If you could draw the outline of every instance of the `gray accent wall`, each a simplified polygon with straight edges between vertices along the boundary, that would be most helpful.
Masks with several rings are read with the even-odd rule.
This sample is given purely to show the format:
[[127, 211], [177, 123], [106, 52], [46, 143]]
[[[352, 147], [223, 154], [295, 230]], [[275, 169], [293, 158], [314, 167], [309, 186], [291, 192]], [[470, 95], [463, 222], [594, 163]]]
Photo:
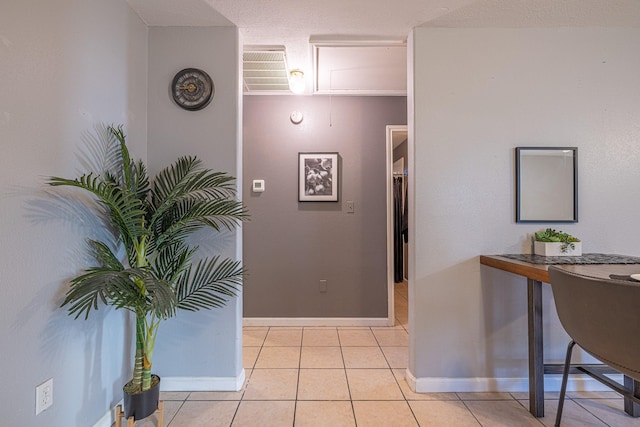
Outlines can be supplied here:
[[[244, 96], [243, 133], [244, 200], [251, 214], [251, 221], [244, 226], [244, 261], [249, 273], [244, 285], [244, 317], [333, 317], [382, 318], [387, 316], [386, 213], [386, 125], [406, 124], [407, 107], [405, 97], [292, 96]], [[338, 202], [298, 202], [298, 152], [339, 152], [341, 180]], [[253, 194], [251, 187], [253, 179], [265, 179], [265, 192]], [[304, 114], [303, 122], [296, 126], [288, 118], [294, 109]], [[346, 201], [354, 201], [354, 213], [347, 213]], [[320, 280], [327, 280], [327, 293], [320, 292]]]

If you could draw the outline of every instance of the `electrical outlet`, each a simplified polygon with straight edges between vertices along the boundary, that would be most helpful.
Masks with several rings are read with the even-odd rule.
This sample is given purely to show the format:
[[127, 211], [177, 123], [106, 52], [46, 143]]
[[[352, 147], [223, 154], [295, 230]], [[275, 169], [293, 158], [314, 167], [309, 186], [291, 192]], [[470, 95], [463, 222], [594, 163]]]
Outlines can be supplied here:
[[322, 293], [326, 293], [327, 291], [327, 280], [320, 280], [319, 287], [319, 291]]
[[36, 387], [36, 407], [35, 414], [37, 415], [43, 411], [47, 409], [53, 405], [53, 379], [51, 378], [43, 383]]

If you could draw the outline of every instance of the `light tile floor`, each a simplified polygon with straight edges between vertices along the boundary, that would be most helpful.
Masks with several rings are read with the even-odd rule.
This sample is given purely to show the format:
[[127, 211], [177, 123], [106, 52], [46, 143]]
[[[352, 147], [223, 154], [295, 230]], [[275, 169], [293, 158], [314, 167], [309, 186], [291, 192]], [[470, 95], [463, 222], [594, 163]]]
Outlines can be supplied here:
[[[169, 427], [256, 427], [260, 426], [331, 427], [354, 426], [362, 427], [423, 426], [427, 427], [476, 426], [492, 427], [537, 426], [553, 426], [557, 405], [557, 393], [548, 393], [545, 397], [546, 417], [537, 419], [528, 413], [528, 393], [440, 393], [418, 394], [412, 392], [404, 378], [408, 360], [407, 285], [397, 285], [396, 290], [396, 326], [387, 328], [370, 327], [350, 328], [244, 327], [243, 356], [247, 379], [244, 388], [237, 392], [162, 392], [161, 397], [165, 402], [165, 424]], [[563, 416], [563, 427], [580, 426], [640, 427], [640, 420], [629, 417], [622, 411], [623, 401], [615, 392], [597, 393], [569, 393]], [[137, 423], [138, 427], [155, 426], [155, 415]]]

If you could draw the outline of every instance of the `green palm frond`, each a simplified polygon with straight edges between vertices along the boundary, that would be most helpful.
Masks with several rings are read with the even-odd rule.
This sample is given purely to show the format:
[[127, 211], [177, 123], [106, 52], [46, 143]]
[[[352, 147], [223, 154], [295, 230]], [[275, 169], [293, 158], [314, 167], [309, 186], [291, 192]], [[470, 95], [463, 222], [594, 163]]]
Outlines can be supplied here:
[[[101, 302], [138, 312], [144, 307], [162, 317], [173, 315], [178, 300], [180, 308], [193, 309], [207, 305], [218, 306], [225, 304], [223, 296], [235, 296], [235, 288], [240, 285], [243, 271], [239, 263], [218, 258], [206, 259], [193, 266], [191, 260], [197, 250], [185, 244], [187, 238], [202, 227], [210, 227], [217, 231], [232, 229], [248, 216], [241, 202], [235, 200], [234, 178], [226, 174], [203, 168], [200, 160], [195, 157], [182, 157], [159, 173], [151, 183], [144, 163], [131, 161], [122, 125], [109, 128], [112, 138], [109, 143], [120, 150], [115, 150], [113, 166], [101, 175], [89, 173], [75, 179], [52, 177], [48, 183], [53, 186], [70, 186], [83, 189], [94, 195], [107, 209], [110, 221], [118, 233], [127, 253], [128, 265], [139, 267], [127, 269], [123, 263], [104, 242], [89, 241], [99, 266], [87, 270], [71, 282], [71, 288], [63, 305], [69, 304], [71, 313], [85, 316]], [[173, 286], [181, 291], [180, 295], [169, 292]]]
[[115, 271], [105, 267], [97, 267], [86, 270], [86, 273], [75, 278], [71, 282], [71, 286], [61, 306], [69, 305], [69, 314], [75, 314], [75, 319], [84, 313], [85, 319], [88, 318], [90, 311], [98, 309], [98, 303], [101, 302], [106, 305], [113, 305], [119, 308], [126, 307], [128, 303], [139, 297], [139, 292], [130, 278], [129, 274], [125, 271]]
[[125, 269], [125, 268], [117, 257], [109, 247], [105, 243], [93, 240], [89, 240], [89, 244], [93, 250], [95, 259], [99, 262], [101, 267], [104, 267], [113, 271], [121, 271]]
[[174, 316], [177, 304], [177, 300], [172, 287], [171, 283], [166, 280], [157, 278], [150, 270], [145, 270], [145, 274], [140, 274], [140, 270], [136, 272], [136, 277], [141, 279], [145, 290], [145, 300], [140, 311], [143, 313], [154, 313], [157, 318], [165, 319]]
[[181, 157], [151, 180], [143, 161], [132, 162], [125, 141], [123, 126], [111, 127], [106, 149], [109, 155], [109, 163], [98, 173], [92, 172], [75, 179], [51, 177], [47, 184], [54, 186], [71, 186], [88, 191], [106, 208], [109, 222], [109, 229], [117, 231], [118, 245], [124, 246], [128, 263], [117, 255], [119, 249], [97, 240], [90, 240], [89, 244], [98, 266], [89, 268], [73, 279], [62, 305], [67, 307], [70, 315], [87, 317], [102, 304], [132, 311], [136, 318], [136, 359], [134, 363], [134, 378], [139, 389], [149, 389], [151, 361], [159, 321], [174, 316], [177, 309], [193, 311], [224, 306], [229, 298], [234, 297], [242, 283], [244, 270], [240, 262], [216, 257], [192, 261], [199, 248], [187, 245], [188, 237], [199, 229], [207, 227], [216, 230], [231, 229], [249, 217], [241, 202], [236, 200], [235, 179], [227, 174], [203, 168], [200, 160], [195, 157]]
[[125, 189], [131, 196], [142, 200], [146, 199], [149, 191], [149, 182], [146, 167], [141, 160], [134, 162], [131, 158], [125, 140], [126, 136], [121, 125], [117, 127], [111, 126], [108, 129], [112, 137], [114, 144], [118, 146], [115, 164], [112, 170], [108, 171], [112, 181], [117, 184], [120, 188]]
[[49, 185], [54, 186], [69, 186], [81, 188], [93, 194], [98, 198], [99, 202], [105, 205], [108, 209], [112, 223], [120, 233], [128, 251], [133, 241], [141, 236], [148, 234], [142, 223], [145, 214], [142, 201], [134, 197], [112, 182], [108, 182], [102, 177], [90, 173], [75, 179], [68, 179], [57, 177], [50, 178]]
[[208, 199], [214, 198], [218, 199], [230, 197], [235, 197], [235, 187], [234, 185], [235, 179], [221, 172], [213, 172], [209, 170], [194, 170], [185, 180], [184, 191], [183, 197], [193, 198]]
[[232, 230], [241, 221], [248, 216], [241, 202], [234, 200], [183, 200], [171, 210], [167, 211], [161, 221], [157, 221], [154, 225], [153, 233], [155, 237], [155, 244], [159, 250], [165, 245], [177, 240], [183, 240], [189, 235], [205, 226], [211, 227], [217, 231], [224, 229]]
[[202, 168], [200, 160], [193, 157], [183, 157], [159, 173], [156, 177], [151, 194], [152, 205], [156, 208], [158, 216], [162, 216], [166, 210], [186, 199], [201, 200], [221, 200], [235, 197], [234, 178], [222, 172], [215, 172]]
[[182, 195], [187, 192], [185, 188], [188, 176], [198, 170], [201, 166], [201, 161], [194, 157], [181, 157], [175, 162], [158, 173], [155, 178], [151, 192], [151, 196], [152, 204], [155, 208], [162, 216], [162, 211], [169, 208]]
[[120, 146], [120, 159], [121, 163], [118, 168], [119, 178], [121, 179], [120, 184], [126, 188], [131, 189], [131, 181], [132, 171], [130, 165], [131, 165], [131, 161], [128, 149], [125, 142], [126, 138], [122, 125], [117, 127], [111, 126], [109, 128], [110, 133], [115, 137]]
[[132, 180], [130, 190], [135, 197], [141, 200], [146, 200], [147, 196], [149, 192], [149, 180], [147, 172], [146, 167], [142, 161], [138, 161], [137, 163], [131, 163], [132, 175]]
[[113, 270], [107, 267], [95, 267], [86, 270], [86, 273], [73, 279], [71, 285], [62, 306], [69, 305], [69, 312], [77, 318], [83, 314], [86, 319], [91, 310], [97, 310], [100, 302], [104, 304], [113, 306], [119, 309], [124, 308], [136, 312], [140, 311], [144, 313], [151, 312], [162, 318], [171, 317], [175, 312], [177, 299], [169, 282], [157, 279], [147, 271], [139, 269]]
[[182, 274], [190, 263], [193, 256], [198, 248], [191, 248], [180, 241], [171, 244], [158, 251], [158, 255], [152, 262], [151, 267], [154, 271], [157, 277], [172, 283]]
[[190, 212], [191, 220], [199, 222], [214, 228], [215, 230], [220, 231], [224, 228], [231, 230], [247, 217], [247, 213], [241, 202], [233, 200], [228, 200], [215, 203], [205, 202]]
[[233, 297], [237, 295], [237, 290], [241, 284], [245, 272], [240, 262], [229, 259], [221, 259], [217, 256], [212, 258], [206, 258], [199, 261], [194, 269], [190, 266], [176, 282], [175, 291], [178, 303], [178, 308], [190, 311], [196, 311], [200, 309], [208, 309], [225, 306], [228, 297]]

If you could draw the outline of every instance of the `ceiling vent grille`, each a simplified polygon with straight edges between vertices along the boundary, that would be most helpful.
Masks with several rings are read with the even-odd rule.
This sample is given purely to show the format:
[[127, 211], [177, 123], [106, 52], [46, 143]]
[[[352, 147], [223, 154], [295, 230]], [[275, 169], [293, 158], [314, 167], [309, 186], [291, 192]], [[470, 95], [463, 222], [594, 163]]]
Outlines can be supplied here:
[[285, 50], [284, 46], [245, 46], [243, 54], [243, 71], [244, 87], [246, 92], [290, 92], [289, 85], [287, 68]]

